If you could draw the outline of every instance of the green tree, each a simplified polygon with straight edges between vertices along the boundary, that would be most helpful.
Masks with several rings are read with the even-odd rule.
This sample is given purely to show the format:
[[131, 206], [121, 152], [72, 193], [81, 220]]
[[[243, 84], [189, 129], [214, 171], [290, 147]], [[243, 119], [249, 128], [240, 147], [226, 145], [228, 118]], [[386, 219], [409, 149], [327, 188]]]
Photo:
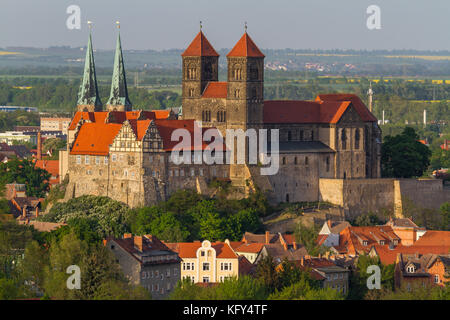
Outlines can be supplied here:
[[418, 141], [419, 137], [414, 129], [410, 127], [406, 127], [401, 134], [394, 136], [386, 136], [382, 145], [381, 156], [382, 173], [384, 177], [407, 178], [418, 177], [422, 176], [423, 172], [427, 169], [430, 163], [431, 152], [429, 148]]
[[21, 160], [14, 158], [5, 163], [0, 163], [0, 185], [4, 186], [5, 184], [17, 182], [26, 186], [26, 192], [27, 196], [41, 197], [45, 197], [46, 192], [49, 191], [49, 185], [48, 181], [51, 176], [46, 170], [40, 168], [36, 168], [32, 161], [25, 159]]
[[272, 292], [275, 290], [280, 288], [280, 280], [278, 272], [276, 270], [276, 265], [272, 257], [269, 255], [262, 258], [257, 264], [255, 277], [258, 279]]
[[313, 256], [317, 256], [319, 254], [324, 254], [328, 250], [326, 247], [317, 245], [317, 241], [319, 229], [314, 225], [310, 227], [306, 226], [300, 221], [297, 225], [295, 232], [295, 237], [298, 243], [304, 245], [309, 255]]

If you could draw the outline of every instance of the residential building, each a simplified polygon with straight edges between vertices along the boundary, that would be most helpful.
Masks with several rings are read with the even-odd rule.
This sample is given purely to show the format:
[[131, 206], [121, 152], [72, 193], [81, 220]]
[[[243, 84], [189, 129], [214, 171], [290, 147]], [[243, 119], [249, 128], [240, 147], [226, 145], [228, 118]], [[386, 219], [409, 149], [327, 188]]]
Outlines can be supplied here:
[[40, 118], [40, 130], [43, 131], [59, 131], [66, 135], [67, 135], [67, 130], [72, 120], [71, 118], [67, 118], [55, 117], [56, 118], [42, 117], [44, 118]]
[[405, 287], [410, 290], [413, 286], [432, 286], [434, 285], [443, 286], [450, 281], [450, 254], [445, 255], [433, 254], [421, 254], [417, 253], [413, 254], [406, 254], [398, 253], [396, 261], [394, 274], [395, 286], [398, 287]]
[[[193, 283], [216, 283], [223, 282], [225, 279], [234, 277], [238, 278], [240, 274], [239, 265], [240, 260], [238, 256], [227, 242], [211, 242], [205, 239], [203, 242], [197, 241], [189, 243], [165, 243], [170, 249], [178, 253], [181, 260], [181, 279], [189, 278]], [[248, 267], [247, 263], [241, 259], [242, 266]]]
[[115, 256], [117, 261], [120, 265], [123, 272], [132, 285], [140, 285], [146, 288], [151, 294], [153, 299], [162, 299], [168, 296], [172, 292], [180, 278], [180, 259], [177, 253], [171, 250], [156, 237], [151, 235], [139, 236], [133, 236], [130, 234], [125, 234], [122, 239], [113, 238], [109, 238], [104, 241], [105, 245]]

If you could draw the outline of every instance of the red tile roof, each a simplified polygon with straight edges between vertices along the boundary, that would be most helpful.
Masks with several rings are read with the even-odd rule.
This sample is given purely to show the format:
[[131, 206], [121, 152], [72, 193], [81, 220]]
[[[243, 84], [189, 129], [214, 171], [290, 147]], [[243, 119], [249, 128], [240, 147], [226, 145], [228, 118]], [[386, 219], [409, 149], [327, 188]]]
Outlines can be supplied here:
[[[178, 253], [180, 258], [196, 258], [197, 251], [203, 244], [199, 241], [197, 242], [185, 243], [165, 243], [166, 246], [172, 250]], [[238, 257], [234, 252], [230, 246], [224, 242], [214, 242], [216, 243], [211, 243], [211, 247], [215, 249], [216, 253], [216, 258], [232, 259], [233, 258], [237, 259]]]
[[109, 123], [84, 123], [81, 127], [75, 140], [70, 154], [80, 154], [101, 155], [105, 156], [109, 154], [109, 147], [120, 130], [123, 124]]
[[227, 82], [209, 82], [202, 95], [202, 98], [226, 98], [227, 96]]
[[201, 31], [200, 31], [188, 47], [182, 54], [183, 58], [185, 56], [214, 56], [218, 57], [219, 55], [215, 50]]
[[37, 167], [45, 170], [51, 174], [55, 178], [48, 180], [51, 185], [60, 183], [59, 168], [59, 160], [35, 160], [35, 167]]
[[355, 107], [356, 111], [360, 116], [363, 121], [370, 122], [374, 122], [378, 120], [375, 117], [364, 104], [358, 96], [353, 94], [321, 94], [316, 97], [315, 101], [339, 101], [337, 102], [351, 101], [352, 105]]
[[261, 251], [265, 244], [263, 243], [245, 243], [240, 246], [236, 248], [235, 249], [236, 252], [253, 253], [258, 253]]
[[241, 38], [227, 55], [227, 57], [251, 57], [262, 58], [266, 57], [264, 55], [259, 49], [247, 33], [246, 31], [243, 36]]
[[[174, 130], [179, 129], [185, 129], [189, 131], [191, 138], [190, 150], [206, 150], [210, 144], [202, 140], [202, 144], [197, 146], [194, 142], [194, 129], [198, 128], [194, 120], [155, 120], [155, 123], [163, 141], [164, 149], [166, 151], [171, 151], [176, 145], [180, 143], [181, 139], [178, 141], [172, 141], [171, 136]], [[218, 130], [212, 126], [208, 128], [200, 128], [202, 135], [207, 130]], [[223, 147], [225, 151], [226, 149], [225, 143]]]

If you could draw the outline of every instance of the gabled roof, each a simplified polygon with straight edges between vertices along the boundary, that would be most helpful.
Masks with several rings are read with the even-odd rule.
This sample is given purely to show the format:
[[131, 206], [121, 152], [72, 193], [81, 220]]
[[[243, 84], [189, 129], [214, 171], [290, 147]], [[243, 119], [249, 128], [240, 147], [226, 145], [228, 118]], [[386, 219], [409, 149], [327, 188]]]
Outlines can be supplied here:
[[60, 182], [59, 171], [59, 160], [35, 160], [35, 167], [37, 167], [45, 170], [50, 173], [52, 177], [56, 177], [54, 179], [50, 179], [49, 183], [52, 184], [57, 184]]
[[202, 95], [202, 98], [226, 98], [227, 96], [227, 82], [209, 82], [204, 91]]
[[[204, 150], [208, 149], [209, 143], [208, 143], [202, 139], [202, 144], [196, 145], [194, 141], [194, 131], [199, 129], [203, 137], [203, 133], [207, 130], [216, 130], [219, 135], [219, 131], [213, 127], [206, 127], [198, 128], [195, 120], [154, 120], [160, 135], [163, 140], [164, 150], [166, 151], [170, 151], [181, 142], [181, 138], [179, 141], [172, 141], [171, 137], [173, 132], [177, 129], [185, 129], [190, 133], [191, 141], [190, 145], [187, 148], [191, 150]], [[224, 142], [223, 150], [226, 150], [226, 146]]]
[[236, 248], [235, 249], [236, 252], [251, 253], [259, 253], [262, 249], [264, 247], [264, 243], [243, 243], [242, 245]]
[[109, 154], [109, 147], [120, 130], [123, 124], [109, 123], [84, 123], [81, 127], [75, 140], [70, 154], [87, 154], [94, 155], [105, 156]]
[[182, 54], [181, 56], [214, 56], [218, 57], [219, 55], [215, 50], [211, 44], [209, 42], [205, 36], [201, 30], [187, 48]]
[[[197, 251], [203, 244], [200, 241], [188, 243], [186, 242], [176, 243], [165, 243], [166, 246], [172, 250], [178, 253], [179, 257], [183, 259], [184, 258], [197, 258]], [[237, 259], [238, 257], [227, 243], [223, 242], [215, 242], [211, 243], [211, 247], [215, 249], [216, 253], [216, 258], [233, 259]]]
[[249, 57], [262, 58], [266, 57], [264, 55], [259, 49], [247, 33], [246, 31], [244, 34], [229, 53], [228, 52], [227, 57]]
[[364, 104], [358, 96], [353, 94], [321, 94], [316, 97], [315, 101], [336, 101], [340, 102], [349, 101], [352, 103], [362, 120], [368, 122], [376, 122], [377, 120], [375, 117]]

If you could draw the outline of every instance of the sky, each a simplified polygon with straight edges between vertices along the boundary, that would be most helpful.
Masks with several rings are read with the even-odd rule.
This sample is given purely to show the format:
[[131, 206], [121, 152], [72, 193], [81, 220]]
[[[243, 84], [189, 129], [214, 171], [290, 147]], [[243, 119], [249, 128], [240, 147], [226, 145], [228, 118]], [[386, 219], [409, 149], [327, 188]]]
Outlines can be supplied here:
[[[117, 30], [115, 23], [118, 19], [121, 24], [122, 45], [125, 50], [186, 48], [199, 30], [199, 21], [202, 21], [204, 34], [216, 49], [233, 47], [244, 31], [244, 22], [248, 23], [248, 33], [261, 49], [271, 49], [386, 49], [450, 50], [450, 17], [450, 0], [261, 0], [37, 0], [0, 0], [0, 47], [22, 46], [33, 47], [66, 46], [77, 47], [86, 45], [89, 30], [87, 20], [93, 21], [92, 35], [95, 49], [114, 49]], [[369, 30], [365, 24], [370, 15], [365, 12], [370, 5], [377, 5], [380, 9], [381, 29]], [[81, 29], [67, 29], [66, 22], [70, 16], [66, 11], [72, 4], [80, 7]]]

